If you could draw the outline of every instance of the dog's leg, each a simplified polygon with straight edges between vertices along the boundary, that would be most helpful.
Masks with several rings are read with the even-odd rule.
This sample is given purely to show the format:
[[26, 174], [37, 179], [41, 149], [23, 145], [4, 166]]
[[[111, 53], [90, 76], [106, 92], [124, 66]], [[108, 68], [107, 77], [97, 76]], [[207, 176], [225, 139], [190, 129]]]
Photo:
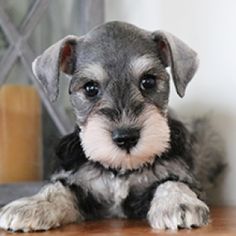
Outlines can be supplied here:
[[79, 211], [76, 206], [76, 201], [73, 193], [59, 182], [46, 185], [39, 193], [31, 197], [28, 197], [17, 200], [3, 207], [0, 211], [0, 227], [7, 230], [28, 232], [29, 231], [46, 230], [60, 226], [66, 224], [74, 222], [82, 218]]
[[179, 182], [167, 181], [159, 186], [156, 190], [147, 216], [150, 224], [153, 228], [162, 229], [170, 229], [175, 230], [179, 228], [186, 228], [199, 227], [207, 224], [208, 222], [209, 209], [205, 203], [197, 198], [197, 196], [186, 184]]

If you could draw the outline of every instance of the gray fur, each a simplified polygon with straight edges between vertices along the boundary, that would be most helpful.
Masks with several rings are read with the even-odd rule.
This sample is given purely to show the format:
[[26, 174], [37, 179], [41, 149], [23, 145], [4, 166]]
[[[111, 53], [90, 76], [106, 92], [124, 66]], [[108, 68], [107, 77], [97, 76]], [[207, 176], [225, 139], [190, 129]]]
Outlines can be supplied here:
[[0, 227], [7, 230], [19, 231], [28, 232], [34, 230], [34, 231], [41, 230], [46, 230], [60, 226], [66, 224], [78, 221], [82, 219], [79, 211], [76, 206], [76, 202], [74, 197], [72, 193], [65, 187], [60, 183], [58, 182], [54, 184], [50, 184], [41, 189], [41, 191], [35, 195], [31, 197], [27, 197], [16, 200], [7, 205], [1, 209], [0, 214]]
[[[226, 166], [226, 163], [224, 159], [225, 153], [224, 146], [224, 142], [217, 132], [213, 128], [210, 121], [210, 118], [206, 116], [207, 117], [197, 118], [193, 119], [188, 126], [189, 129], [192, 134], [194, 140], [192, 144], [193, 145], [194, 167], [193, 174], [198, 177], [199, 181], [201, 182], [203, 186], [205, 191], [212, 187], [216, 182], [219, 175]], [[214, 158], [214, 161], [211, 159]]]
[[177, 92], [181, 98], [184, 96], [186, 87], [192, 78], [196, 71], [198, 67], [199, 61], [196, 52], [190, 48], [183, 42], [173, 35], [167, 32], [157, 31], [153, 33], [154, 40], [157, 42], [161, 59], [166, 66], [170, 66], [171, 68], [172, 75]]
[[189, 187], [182, 183], [174, 182], [169, 181], [165, 183], [158, 187], [152, 200], [150, 209], [148, 213], [148, 220], [153, 228], [162, 229], [170, 229], [175, 230], [179, 228], [186, 228], [199, 227], [207, 224], [208, 222], [209, 209], [205, 203], [197, 198], [197, 196]]
[[115, 176], [112, 172], [106, 171], [100, 168], [96, 168], [96, 164], [92, 163], [87, 163], [80, 168], [77, 172], [63, 171], [59, 172], [52, 177], [52, 181], [57, 181], [61, 179], [66, 179], [68, 185], [77, 185], [82, 187], [85, 192], [92, 192], [95, 198], [100, 202], [106, 202], [110, 209], [106, 217], [126, 217], [122, 209], [122, 202], [127, 196], [130, 191], [135, 189], [136, 192], [141, 192], [156, 182], [161, 181], [171, 175], [179, 176], [179, 181], [183, 182], [187, 182], [194, 186], [195, 196], [201, 199], [204, 199], [203, 193], [200, 190], [200, 185], [197, 184], [195, 178], [188, 173], [188, 168], [183, 162], [176, 160], [171, 161], [164, 161], [155, 165], [154, 168], [144, 167], [138, 172], [131, 173], [130, 175], [125, 175]]
[[[72, 77], [70, 88], [71, 97], [71, 101], [74, 108], [79, 125], [83, 124], [99, 99], [91, 101], [87, 100], [78, 88], [86, 81], [98, 79], [93, 77], [93, 72], [84, 74], [82, 71], [92, 64], [101, 66], [105, 73], [104, 79], [98, 78], [102, 92], [99, 98], [105, 103], [109, 102], [112, 106], [116, 108], [116, 113], [124, 109], [124, 104], [130, 110], [129, 114], [133, 112], [132, 105], [137, 102], [131, 97], [140, 97], [139, 84], [139, 80], [142, 75], [138, 75], [132, 71], [131, 64], [135, 58], [139, 58], [145, 55], [152, 59], [152, 67], [146, 72], [158, 75], [160, 79], [157, 80], [158, 93], [154, 93], [148, 96], [155, 105], [159, 107], [160, 111], [166, 112], [169, 94], [169, 76], [166, 70], [166, 66], [171, 66], [174, 80], [178, 94], [183, 97], [187, 84], [193, 76], [197, 68], [197, 60], [196, 53], [192, 50], [180, 40], [169, 33], [159, 31], [152, 33], [123, 22], [110, 22], [96, 28], [87, 34], [80, 38], [73, 36], [68, 36], [55, 44], [48, 49], [33, 62], [33, 70], [36, 76], [41, 82], [52, 100], [56, 99], [58, 95], [59, 80], [60, 70]], [[72, 53], [69, 55], [65, 55], [64, 48], [70, 46]], [[164, 41], [166, 44], [165, 52], [159, 47], [160, 41]], [[171, 58], [164, 62], [163, 58]], [[64, 58], [64, 62], [62, 66], [62, 58]]]
[[[84, 65], [92, 63], [101, 63], [104, 68], [108, 73], [109, 78], [118, 79], [130, 77], [127, 66], [131, 57], [136, 57], [148, 54], [152, 55], [156, 62], [156, 67], [159, 73], [164, 70], [165, 66], [171, 66], [173, 78], [179, 95], [183, 96], [187, 84], [194, 74], [197, 68], [198, 61], [195, 52], [192, 50], [180, 40], [169, 33], [161, 31], [151, 32], [146, 31], [129, 24], [121, 22], [110, 22], [96, 28], [81, 38], [74, 36], [68, 36], [52, 46], [34, 61], [34, 72], [36, 76], [43, 84], [52, 100], [56, 99], [58, 92], [58, 80], [60, 72], [62, 52], [64, 45], [71, 44], [76, 55], [73, 54], [68, 60], [69, 62], [64, 70], [65, 74], [73, 75], [73, 72], [80, 70]], [[159, 40], [163, 41], [167, 44], [164, 57], [159, 45]], [[163, 57], [168, 60], [163, 62]]]
[[70, 75], [75, 71], [73, 71], [74, 69], [71, 60], [76, 60], [73, 58], [66, 59], [66, 69], [62, 67], [62, 52], [64, 47], [68, 45], [72, 48], [70, 49], [73, 50], [73, 54], [75, 54], [74, 50], [75, 50], [74, 46], [77, 44], [78, 38], [79, 37], [75, 36], [70, 35], [72, 36], [67, 36], [50, 47], [40, 56], [35, 59], [32, 65], [32, 68], [34, 73], [36, 77], [42, 84], [49, 97], [54, 102], [57, 98], [59, 90], [58, 85], [59, 81], [60, 71], [62, 71]]
[[[167, 109], [169, 94], [169, 75], [165, 68], [170, 66], [177, 92], [182, 97], [189, 82], [192, 78], [197, 68], [198, 60], [195, 52], [179, 39], [169, 33], [161, 31], [149, 32], [123, 22], [110, 22], [96, 28], [81, 38], [74, 36], [68, 36], [49, 48], [33, 62], [33, 71], [49, 94], [51, 100], [55, 100], [58, 95], [59, 76], [61, 71], [72, 77], [69, 89], [71, 102], [75, 112], [76, 120], [79, 131], [69, 142], [62, 145], [70, 155], [78, 145], [81, 160], [81, 164], [75, 163], [74, 169], [60, 171], [52, 177], [53, 184], [41, 191], [38, 195], [11, 203], [3, 208], [0, 213], [0, 227], [26, 231], [51, 228], [81, 219], [113, 217], [146, 217], [152, 227], [161, 229], [165, 228], [176, 229], [180, 227], [189, 228], [193, 226], [201, 226], [208, 223], [208, 208], [204, 202], [204, 193], [201, 182], [212, 182], [219, 167], [222, 163], [220, 151], [212, 145], [206, 145], [212, 135], [202, 121], [196, 120], [188, 128], [181, 122], [172, 118]], [[130, 150], [124, 150], [112, 140], [112, 132], [120, 128], [137, 128], [140, 132], [139, 139]], [[142, 89], [141, 82], [146, 75], [154, 77], [155, 85], [150, 90]], [[85, 84], [92, 81], [97, 84], [98, 93], [92, 97], [86, 94]], [[87, 201], [95, 204], [95, 208], [88, 212]], [[57, 211], [63, 211], [63, 218]], [[48, 190], [52, 193], [48, 200]], [[45, 212], [53, 212], [48, 216]]]

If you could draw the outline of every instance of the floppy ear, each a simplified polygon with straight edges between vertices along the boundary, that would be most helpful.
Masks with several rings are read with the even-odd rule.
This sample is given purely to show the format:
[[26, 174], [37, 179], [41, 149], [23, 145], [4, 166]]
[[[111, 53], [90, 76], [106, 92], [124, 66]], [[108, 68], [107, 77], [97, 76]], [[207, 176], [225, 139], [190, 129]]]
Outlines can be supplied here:
[[33, 72], [36, 77], [41, 83], [49, 96], [51, 101], [55, 101], [57, 98], [59, 90], [59, 80], [60, 70], [66, 74], [70, 75], [74, 73], [76, 62], [76, 47], [78, 40], [78, 36], [67, 36], [44, 51], [44, 53], [35, 59], [32, 64], [32, 68]]
[[182, 41], [173, 35], [167, 32], [159, 31], [152, 32], [153, 40], [157, 43], [158, 51], [160, 54], [160, 58], [165, 67], [171, 66], [171, 71], [175, 86], [177, 92], [180, 97], [184, 96], [187, 84], [188, 84], [194, 75], [198, 67], [199, 61], [197, 57], [197, 53], [189, 47]]

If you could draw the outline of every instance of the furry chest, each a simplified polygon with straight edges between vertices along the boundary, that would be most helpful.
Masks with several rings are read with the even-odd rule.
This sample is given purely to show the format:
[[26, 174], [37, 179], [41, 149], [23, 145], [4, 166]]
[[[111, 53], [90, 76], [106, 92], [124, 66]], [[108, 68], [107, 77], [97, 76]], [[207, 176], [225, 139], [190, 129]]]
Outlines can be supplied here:
[[77, 197], [81, 197], [86, 200], [86, 205], [89, 199], [93, 199], [92, 204], [96, 203], [104, 217], [126, 217], [126, 214], [124, 212], [123, 206], [127, 199], [131, 199], [133, 195], [139, 195], [145, 193], [146, 189], [156, 181], [156, 178], [152, 171], [143, 168], [141, 172], [138, 171], [120, 176], [116, 176], [113, 172], [105, 169], [101, 169], [92, 163], [87, 163], [81, 166], [77, 172], [61, 172], [54, 176], [54, 180], [65, 179], [69, 186], [77, 186], [78, 191], [76, 193]]
[[108, 201], [114, 199], [114, 201], [121, 199], [125, 199], [131, 189], [135, 188], [136, 189], [144, 189], [148, 187], [156, 181], [156, 177], [153, 172], [149, 170], [144, 168], [141, 172], [136, 172], [129, 174], [120, 176], [116, 176], [113, 172], [95, 167], [94, 165], [88, 163], [83, 166], [80, 169], [74, 176], [74, 181], [84, 188], [87, 192], [88, 190], [97, 196], [103, 197]]
[[77, 175], [77, 184], [82, 187], [85, 192], [91, 194], [94, 198], [94, 200], [98, 202], [102, 205], [106, 212], [107, 217], [113, 217], [111, 216], [121, 217], [125, 217], [122, 207], [122, 203], [127, 197], [129, 193], [130, 186], [129, 179], [125, 178], [116, 177], [112, 172], [102, 171], [96, 168], [92, 168], [90, 165], [86, 165], [81, 168]]

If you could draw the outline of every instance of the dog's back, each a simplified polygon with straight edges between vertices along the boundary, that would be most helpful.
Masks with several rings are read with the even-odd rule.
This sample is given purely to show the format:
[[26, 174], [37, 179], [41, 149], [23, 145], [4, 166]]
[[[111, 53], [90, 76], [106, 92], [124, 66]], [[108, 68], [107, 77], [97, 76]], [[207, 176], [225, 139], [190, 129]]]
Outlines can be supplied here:
[[214, 185], [218, 176], [221, 174], [226, 165], [224, 156], [225, 156], [224, 144], [222, 139], [217, 132], [213, 129], [209, 117], [202, 117], [193, 119], [189, 126], [190, 131], [192, 139], [193, 164], [193, 173], [198, 179], [201, 183], [205, 191], [206, 190]]

